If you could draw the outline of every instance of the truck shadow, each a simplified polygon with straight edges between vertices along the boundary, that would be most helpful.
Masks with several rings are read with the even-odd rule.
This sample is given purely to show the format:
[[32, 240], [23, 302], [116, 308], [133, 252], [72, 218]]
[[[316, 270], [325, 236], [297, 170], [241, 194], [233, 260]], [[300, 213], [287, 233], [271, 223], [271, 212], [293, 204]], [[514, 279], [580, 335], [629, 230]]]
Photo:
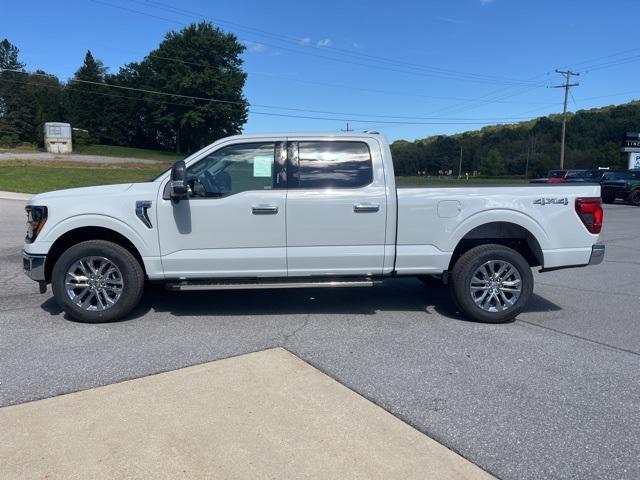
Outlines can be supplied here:
[[[317, 314], [340, 315], [372, 315], [380, 311], [436, 313], [448, 318], [465, 321], [452, 300], [447, 287], [427, 288], [415, 278], [386, 280], [382, 285], [370, 288], [321, 288], [258, 290], [208, 291], [200, 292], [169, 292], [159, 285], [147, 285], [141, 304], [122, 321], [126, 321], [143, 317], [151, 311], [167, 313], [177, 317], [188, 316], [232, 316]], [[559, 306], [535, 294], [530, 300], [525, 312], [541, 312], [562, 310]], [[52, 315], [64, 313], [51, 296], [40, 307]], [[66, 313], [64, 318], [73, 321]]]
[[[427, 288], [415, 278], [386, 280], [382, 285], [370, 288], [322, 288], [263, 290], [243, 290], [196, 292], [169, 292], [160, 286], [152, 286], [147, 289], [140, 305], [128, 318], [140, 318], [152, 310], [156, 312], [165, 312], [178, 317], [185, 316], [229, 316], [313, 314], [356, 315], [372, 315], [379, 311], [418, 312], [429, 314], [435, 312], [445, 317], [465, 321], [452, 300], [447, 287]], [[561, 307], [534, 293], [525, 311], [532, 312], [559, 311]]]

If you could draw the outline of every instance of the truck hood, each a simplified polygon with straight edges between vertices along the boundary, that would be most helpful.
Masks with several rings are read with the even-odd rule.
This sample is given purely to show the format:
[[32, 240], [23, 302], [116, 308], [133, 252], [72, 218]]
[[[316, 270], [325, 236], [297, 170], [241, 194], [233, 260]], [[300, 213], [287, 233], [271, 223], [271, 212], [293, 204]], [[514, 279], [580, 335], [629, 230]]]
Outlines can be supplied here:
[[66, 189], [47, 192], [35, 195], [29, 202], [29, 204], [34, 204], [45, 203], [49, 200], [64, 198], [68, 197], [69, 198], [79, 199], [81, 197], [90, 197], [95, 198], [104, 197], [108, 197], [121, 194], [130, 189], [134, 184], [130, 183], [128, 184], [119, 184], [77, 188]]

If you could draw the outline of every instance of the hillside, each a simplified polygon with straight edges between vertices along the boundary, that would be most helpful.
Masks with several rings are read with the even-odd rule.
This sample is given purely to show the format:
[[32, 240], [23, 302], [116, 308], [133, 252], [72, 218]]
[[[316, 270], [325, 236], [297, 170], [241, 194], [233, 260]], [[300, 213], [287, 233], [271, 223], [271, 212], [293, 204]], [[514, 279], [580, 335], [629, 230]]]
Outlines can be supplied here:
[[[397, 175], [416, 175], [418, 171], [426, 171], [431, 174], [450, 169], [457, 173], [461, 146], [463, 153], [462, 172], [478, 171], [486, 175], [524, 175], [528, 156], [529, 160], [528, 176], [540, 176], [550, 169], [558, 168], [561, 131], [561, 115], [552, 115], [514, 124], [489, 126], [482, 129], [448, 136], [444, 135], [429, 137], [411, 142], [400, 140], [391, 144]], [[620, 105], [579, 111], [568, 116], [565, 161], [566, 168], [595, 168], [603, 166], [623, 169], [626, 163], [619, 150], [625, 131], [640, 131], [640, 100]]]

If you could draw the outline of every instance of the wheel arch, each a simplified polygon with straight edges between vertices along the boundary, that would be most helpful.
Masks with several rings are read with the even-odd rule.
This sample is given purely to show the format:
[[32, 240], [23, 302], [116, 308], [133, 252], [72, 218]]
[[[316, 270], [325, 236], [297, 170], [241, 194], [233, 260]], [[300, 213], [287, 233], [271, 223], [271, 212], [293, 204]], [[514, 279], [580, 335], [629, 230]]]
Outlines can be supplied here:
[[527, 228], [519, 224], [507, 221], [491, 221], [474, 227], [470, 229], [458, 240], [451, 257], [448, 270], [451, 271], [455, 263], [464, 253], [477, 246], [487, 244], [496, 244], [511, 248], [521, 254], [527, 261], [531, 267], [544, 266], [544, 256], [541, 245], [537, 237]]
[[45, 280], [48, 284], [51, 280], [51, 275], [55, 264], [64, 251], [78, 243], [89, 240], [103, 240], [112, 242], [121, 246], [130, 252], [136, 259], [140, 265], [145, 275], [146, 275], [145, 265], [139, 250], [128, 238], [121, 233], [109, 228], [96, 226], [86, 226], [72, 229], [66, 232], [56, 239], [50, 248], [45, 261]]

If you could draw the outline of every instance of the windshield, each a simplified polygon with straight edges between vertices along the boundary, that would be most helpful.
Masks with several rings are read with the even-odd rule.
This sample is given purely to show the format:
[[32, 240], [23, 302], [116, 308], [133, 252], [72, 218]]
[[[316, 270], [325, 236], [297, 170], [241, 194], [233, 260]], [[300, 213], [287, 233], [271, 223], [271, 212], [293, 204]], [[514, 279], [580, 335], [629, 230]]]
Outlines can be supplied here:
[[548, 173], [548, 178], [562, 178], [565, 176], [566, 172], [562, 170], [553, 170]]

